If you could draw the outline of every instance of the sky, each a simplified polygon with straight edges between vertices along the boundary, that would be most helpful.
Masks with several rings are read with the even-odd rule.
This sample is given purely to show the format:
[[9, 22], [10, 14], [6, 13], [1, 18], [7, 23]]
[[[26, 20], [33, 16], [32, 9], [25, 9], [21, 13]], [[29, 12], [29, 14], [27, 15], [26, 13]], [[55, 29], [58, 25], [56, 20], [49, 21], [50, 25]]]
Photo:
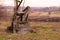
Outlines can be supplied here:
[[[56, 6], [60, 6], [60, 0], [25, 0], [24, 5], [24, 6], [37, 7], [45, 7]], [[0, 0], [0, 5], [9, 6], [14, 6], [14, 0]], [[23, 6], [23, 2], [22, 5], [20, 6]]]

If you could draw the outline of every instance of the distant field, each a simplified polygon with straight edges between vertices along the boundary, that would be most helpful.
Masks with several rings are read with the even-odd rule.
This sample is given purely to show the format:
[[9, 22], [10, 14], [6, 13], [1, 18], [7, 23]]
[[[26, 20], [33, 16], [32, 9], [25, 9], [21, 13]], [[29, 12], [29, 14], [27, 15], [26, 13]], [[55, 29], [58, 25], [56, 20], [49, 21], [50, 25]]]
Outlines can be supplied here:
[[50, 12], [50, 15], [49, 12], [36, 12], [30, 13], [29, 18], [30, 21], [35, 21], [36, 23], [36, 21], [40, 22], [38, 21], [43, 22], [60, 22], [60, 12], [58, 11], [54, 11], [56, 12]]

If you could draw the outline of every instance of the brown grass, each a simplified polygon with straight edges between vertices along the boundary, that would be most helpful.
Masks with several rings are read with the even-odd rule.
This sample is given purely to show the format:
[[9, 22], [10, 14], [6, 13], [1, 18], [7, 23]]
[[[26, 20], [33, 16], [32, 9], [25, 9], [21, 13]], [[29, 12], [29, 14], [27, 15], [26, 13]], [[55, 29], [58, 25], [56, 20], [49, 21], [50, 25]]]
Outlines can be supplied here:
[[[17, 34], [13, 33], [13, 34], [5, 32], [5, 30], [9, 25], [10, 27], [10, 23], [12, 22], [6, 21], [0, 21], [0, 36], [6, 40], [60, 40], [60, 22], [30, 22], [30, 27], [33, 27], [31, 28], [37, 31], [36, 33], [32, 33], [22, 34]], [[36, 28], [37, 28], [37, 29], [36, 30]]]

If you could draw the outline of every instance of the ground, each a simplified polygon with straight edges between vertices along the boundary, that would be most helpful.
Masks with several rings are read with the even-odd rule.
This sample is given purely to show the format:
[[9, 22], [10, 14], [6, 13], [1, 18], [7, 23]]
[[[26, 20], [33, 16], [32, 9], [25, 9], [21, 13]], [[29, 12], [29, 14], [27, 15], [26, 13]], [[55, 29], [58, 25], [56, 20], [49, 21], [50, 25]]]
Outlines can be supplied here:
[[7, 27], [10, 26], [11, 22], [9, 21], [0, 20], [0, 40], [60, 40], [60, 22], [28, 22], [30, 23], [30, 27], [35, 31], [37, 32], [35, 33], [30, 33], [30, 32], [26, 34], [21, 34], [11, 33], [7, 33], [6, 30]]

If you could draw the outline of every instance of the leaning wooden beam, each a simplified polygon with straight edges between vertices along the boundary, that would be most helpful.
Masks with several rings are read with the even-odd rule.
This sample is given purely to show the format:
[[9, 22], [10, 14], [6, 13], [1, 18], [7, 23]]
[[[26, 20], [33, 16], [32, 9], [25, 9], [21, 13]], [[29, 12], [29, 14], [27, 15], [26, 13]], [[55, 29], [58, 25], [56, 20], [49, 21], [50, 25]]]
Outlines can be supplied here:
[[25, 20], [23, 21], [27, 21], [30, 9], [30, 7], [28, 6], [22, 11], [26, 13], [25, 14], [23, 19]]

